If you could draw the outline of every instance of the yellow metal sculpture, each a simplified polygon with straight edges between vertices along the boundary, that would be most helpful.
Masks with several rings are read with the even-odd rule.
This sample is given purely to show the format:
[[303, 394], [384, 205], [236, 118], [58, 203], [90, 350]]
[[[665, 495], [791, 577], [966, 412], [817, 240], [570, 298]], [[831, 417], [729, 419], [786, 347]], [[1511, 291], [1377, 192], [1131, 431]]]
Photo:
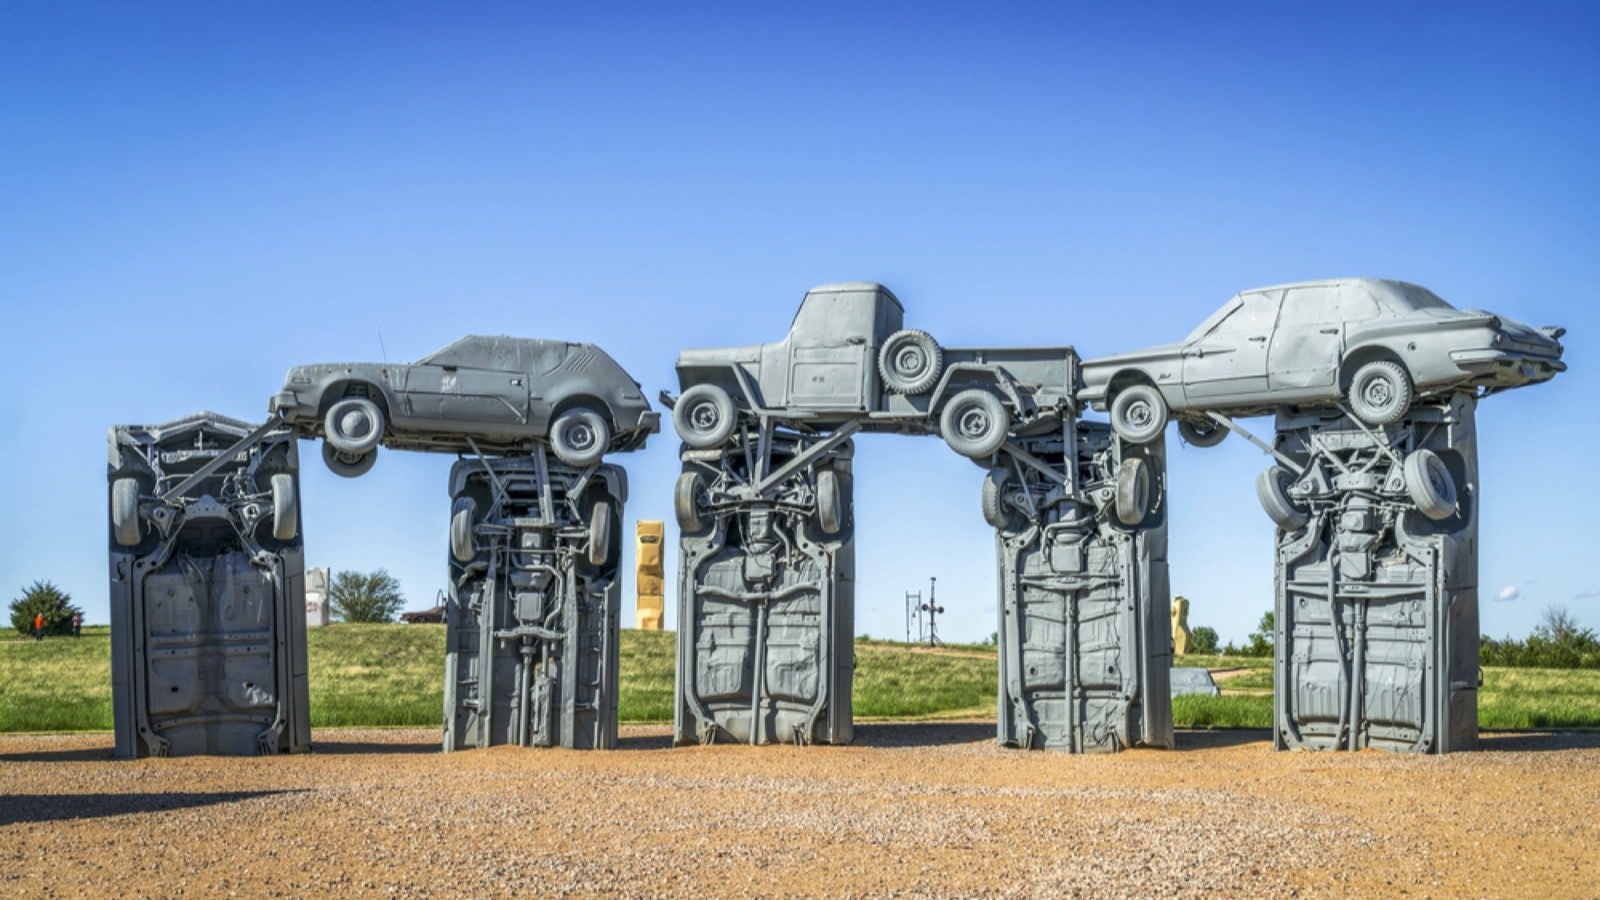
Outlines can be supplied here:
[[663, 630], [664, 597], [663, 592], [664, 575], [662, 555], [663, 520], [637, 520], [636, 525], [636, 585], [637, 589], [636, 616], [636, 628], [643, 630]]
[[1174, 597], [1171, 608], [1173, 655], [1183, 655], [1189, 652], [1191, 636], [1187, 621], [1190, 602], [1181, 595]]

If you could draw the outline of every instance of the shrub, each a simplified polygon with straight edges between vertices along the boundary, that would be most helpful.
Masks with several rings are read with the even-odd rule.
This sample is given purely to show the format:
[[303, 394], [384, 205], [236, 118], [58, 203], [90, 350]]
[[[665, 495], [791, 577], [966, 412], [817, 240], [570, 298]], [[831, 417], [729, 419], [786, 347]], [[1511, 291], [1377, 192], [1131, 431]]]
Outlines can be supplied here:
[[21, 634], [31, 636], [34, 631], [34, 620], [39, 613], [45, 616], [45, 634], [71, 634], [71, 619], [75, 613], [81, 613], [80, 609], [71, 604], [71, 598], [51, 582], [36, 581], [9, 605], [13, 627]]

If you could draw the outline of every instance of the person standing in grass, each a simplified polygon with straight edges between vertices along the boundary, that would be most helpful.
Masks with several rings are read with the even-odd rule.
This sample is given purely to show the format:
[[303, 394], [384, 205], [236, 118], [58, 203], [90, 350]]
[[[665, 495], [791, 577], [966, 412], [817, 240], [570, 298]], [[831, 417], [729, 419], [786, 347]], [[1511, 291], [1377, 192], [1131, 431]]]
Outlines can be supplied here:
[[75, 612], [71, 620], [73, 636], [76, 638], [81, 637], [81, 629], [83, 617], [81, 612]]
[[34, 626], [36, 637], [36, 641], [42, 641], [43, 638], [45, 621], [42, 612], [35, 615]]

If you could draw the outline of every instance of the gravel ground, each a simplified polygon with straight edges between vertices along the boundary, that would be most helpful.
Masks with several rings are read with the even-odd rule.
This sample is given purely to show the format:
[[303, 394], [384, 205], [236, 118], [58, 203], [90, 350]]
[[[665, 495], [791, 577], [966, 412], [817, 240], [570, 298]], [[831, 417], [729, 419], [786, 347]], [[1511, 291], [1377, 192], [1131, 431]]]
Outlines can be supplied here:
[[697, 896], [1240, 895], [1597, 896], [1600, 880], [1600, 734], [1486, 735], [1482, 751], [1439, 757], [1362, 753], [1274, 753], [1265, 732], [1179, 732], [1179, 749], [1086, 757], [1007, 750], [994, 744], [992, 723], [858, 724], [858, 743], [847, 747], [670, 747], [665, 727], [624, 727], [621, 749], [601, 753], [502, 747], [442, 756], [435, 730], [320, 730], [312, 754], [266, 758], [185, 758], [111, 762], [111, 735], [0, 736], [0, 896], [92, 896], [519, 895]]

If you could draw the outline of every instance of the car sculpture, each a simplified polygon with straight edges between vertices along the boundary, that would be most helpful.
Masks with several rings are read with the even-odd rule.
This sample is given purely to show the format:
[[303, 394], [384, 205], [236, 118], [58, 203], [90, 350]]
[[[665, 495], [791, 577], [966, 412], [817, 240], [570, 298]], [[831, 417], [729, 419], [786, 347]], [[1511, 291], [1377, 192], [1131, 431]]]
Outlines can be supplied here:
[[997, 452], [1010, 434], [1056, 426], [1071, 406], [1073, 352], [1070, 347], [980, 349], [943, 347], [925, 331], [903, 327], [904, 306], [887, 287], [869, 281], [821, 285], [806, 294], [784, 340], [743, 347], [683, 350], [676, 365], [683, 393], [673, 403], [674, 427], [691, 449], [717, 448], [732, 437], [742, 421], [762, 420], [816, 433], [850, 424], [866, 431], [940, 434], [955, 451], [978, 460]]
[[545, 440], [559, 460], [574, 467], [598, 464], [606, 452], [638, 449], [660, 422], [635, 381], [607, 354], [594, 344], [471, 334], [412, 364], [340, 363], [301, 366], [289, 370], [283, 389], [270, 400], [269, 410], [306, 437], [323, 437], [323, 461], [337, 474], [353, 478], [371, 469], [379, 444], [393, 448], [442, 452], [526, 453]]
[[1228, 433], [1207, 411], [1231, 415], [1268, 414], [1283, 406], [1343, 405], [1368, 427], [1398, 422], [1415, 398], [1466, 388], [1488, 393], [1547, 380], [1564, 370], [1561, 327], [1534, 328], [1479, 310], [1457, 310], [1426, 288], [1395, 280], [1356, 278], [1287, 284], [1248, 290], [1233, 297], [1181, 342], [1084, 361], [1079, 399], [1110, 414], [1111, 424], [1123, 438], [1139, 442], [1151, 440], [1176, 416], [1182, 438], [1205, 447], [1220, 442]]

